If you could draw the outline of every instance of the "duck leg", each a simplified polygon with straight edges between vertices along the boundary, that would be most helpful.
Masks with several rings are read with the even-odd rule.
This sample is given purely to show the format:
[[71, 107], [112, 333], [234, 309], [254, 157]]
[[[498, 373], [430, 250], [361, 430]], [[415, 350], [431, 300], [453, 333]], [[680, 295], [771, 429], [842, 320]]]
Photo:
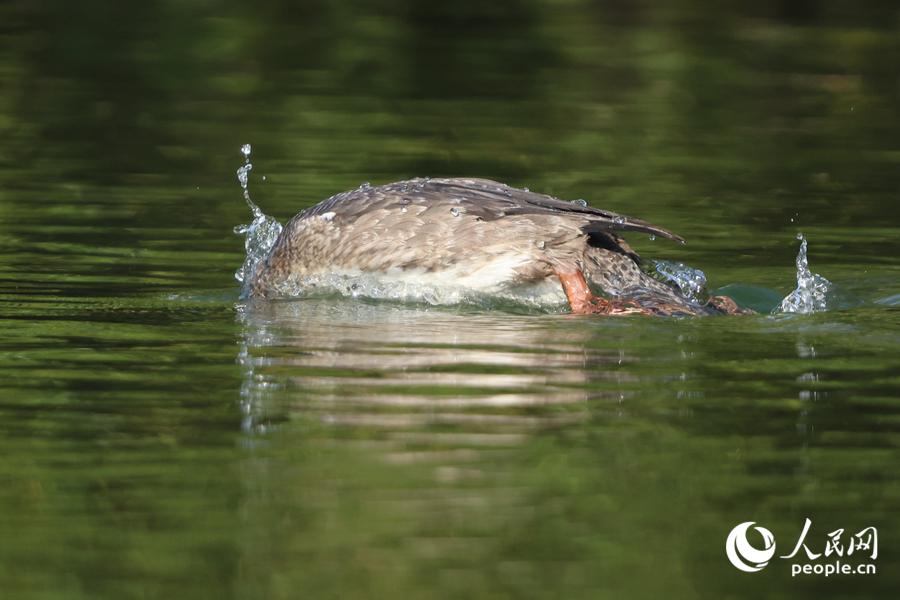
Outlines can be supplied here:
[[572, 312], [576, 314], [605, 314], [614, 315], [637, 314], [648, 314], [638, 304], [632, 301], [619, 298], [610, 300], [603, 299], [592, 294], [581, 270], [576, 268], [569, 270], [557, 269], [553, 272], [559, 279], [569, 300]]
[[[639, 314], [658, 316], [711, 314], [698, 305], [697, 310], [692, 310], [686, 306], [674, 305], [663, 301], [644, 299], [639, 300], [622, 298], [604, 299], [592, 294], [582, 272], [578, 269], [565, 270], [557, 269], [553, 272], [560, 280], [568, 298], [573, 314], [599, 314], [616, 315]], [[736, 304], [728, 297], [715, 297], [723, 301], [712, 304], [715, 308], [727, 314], [754, 314], [740, 311]]]

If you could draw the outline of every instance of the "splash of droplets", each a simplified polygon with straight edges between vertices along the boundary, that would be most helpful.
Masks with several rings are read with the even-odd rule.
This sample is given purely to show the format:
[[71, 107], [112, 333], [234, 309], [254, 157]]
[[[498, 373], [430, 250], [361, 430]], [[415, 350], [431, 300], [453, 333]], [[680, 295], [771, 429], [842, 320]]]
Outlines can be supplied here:
[[237, 170], [237, 176], [243, 190], [244, 197], [254, 216], [254, 220], [249, 224], [243, 224], [234, 228], [234, 233], [245, 236], [245, 247], [247, 254], [243, 264], [235, 273], [235, 278], [243, 284], [242, 295], [245, 295], [248, 290], [249, 279], [258, 263], [268, 255], [282, 229], [281, 225], [273, 218], [266, 215], [254, 204], [250, 198], [248, 187], [248, 174], [252, 167], [249, 158], [251, 151], [251, 144], [244, 144], [241, 150], [245, 157], [245, 164]]
[[251, 144], [245, 144], [240, 148], [245, 157], [245, 164], [237, 170], [237, 176], [240, 184], [243, 189], [243, 194], [245, 199], [249, 205], [255, 217], [257, 217], [262, 214], [259, 208], [254, 204], [250, 198], [248, 187], [248, 174], [252, 167], [249, 157], [251, 150]]
[[796, 260], [798, 287], [786, 297], [782, 301], [773, 311], [773, 313], [790, 313], [809, 314], [826, 311], [828, 302], [828, 294], [833, 286], [828, 280], [817, 274], [812, 274], [808, 265], [807, 249], [808, 245], [802, 234], [798, 232], [797, 239], [802, 241]]
[[705, 304], [709, 299], [706, 277], [702, 270], [694, 269], [680, 262], [662, 261], [652, 261], [655, 271], [650, 273], [657, 280], [674, 283], [688, 298], [700, 304]]

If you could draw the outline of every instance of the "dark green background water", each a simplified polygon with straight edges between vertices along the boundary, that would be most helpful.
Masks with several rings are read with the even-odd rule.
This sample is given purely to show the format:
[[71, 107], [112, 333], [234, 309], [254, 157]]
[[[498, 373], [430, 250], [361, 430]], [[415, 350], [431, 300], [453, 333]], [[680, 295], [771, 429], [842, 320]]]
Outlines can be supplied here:
[[[897, 594], [900, 541], [900, 242], [900, 14], [894, 2], [706, 2], [468, 1], [306, 2], [16, 0], [0, 9], [0, 598], [885, 598]], [[687, 246], [633, 237], [638, 252], [705, 270], [712, 288], [743, 283], [786, 294], [794, 288], [798, 231], [810, 240], [810, 268], [868, 302], [861, 307], [820, 314], [694, 319], [612, 318], [339, 301], [240, 303], [233, 275], [244, 254], [232, 227], [252, 218], [235, 179], [242, 143], [253, 143], [250, 192], [264, 211], [281, 219], [346, 188], [416, 176], [483, 176], [647, 219], [687, 238]], [[877, 574], [791, 577], [790, 564], [832, 564], [835, 557], [786, 561], [808, 517], [810, 550], [823, 553], [828, 533], [844, 528], [842, 542], [868, 526], [878, 530]], [[733, 527], [748, 520], [773, 532], [778, 552], [763, 572], [743, 574], [725, 558], [725, 540]]]

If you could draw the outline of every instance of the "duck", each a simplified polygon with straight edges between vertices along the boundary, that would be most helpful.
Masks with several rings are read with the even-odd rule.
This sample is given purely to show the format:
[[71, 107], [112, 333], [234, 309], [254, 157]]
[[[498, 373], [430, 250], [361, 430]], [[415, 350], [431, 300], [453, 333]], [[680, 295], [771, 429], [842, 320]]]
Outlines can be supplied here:
[[538, 284], [561, 287], [572, 313], [606, 315], [715, 315], [744, 313], [730, 297], [716, 296], [703, 303], [684, 294], [676, 285], [652, 278], [645, 269], [646, 263], [628, 244], [623, 234], [635, 232], [683, 243], [683, 238], [649, 222], [587, 205], [583, 200], [573, 202], [480, 178], [418, 178], [375, 186], [363, 184], [360, 188], [342, 192], [298, 213], [283, 228], [266, 257], [258, 262], [244, 282], [244, 298], [277, 298], [297, 295], [298, 282], [314, 282], [326, 276], [367, 274], [399, 281], [450, 285], [488, 294], [524, 288]]

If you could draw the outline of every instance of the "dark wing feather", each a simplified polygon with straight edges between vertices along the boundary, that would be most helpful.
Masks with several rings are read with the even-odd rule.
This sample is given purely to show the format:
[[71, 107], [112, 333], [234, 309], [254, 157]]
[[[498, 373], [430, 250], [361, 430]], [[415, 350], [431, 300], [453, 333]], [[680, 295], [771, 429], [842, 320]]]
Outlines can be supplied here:
[[609, 211], [586, 206], [545, 195], [507, 186], [488, 180], [470, 180], [449, 179], [432, 181], [454, 195], [483, 201], [478, 203], [489, 215], [481, 215], [492, 220], [506, 216], [532, 214], [567, 214], [589, 220], [582, 229], [585, 233], [612, 231], [635, 231], [663, 237], [684, 244], [683, 238], [665, 229], [644, 221]]

